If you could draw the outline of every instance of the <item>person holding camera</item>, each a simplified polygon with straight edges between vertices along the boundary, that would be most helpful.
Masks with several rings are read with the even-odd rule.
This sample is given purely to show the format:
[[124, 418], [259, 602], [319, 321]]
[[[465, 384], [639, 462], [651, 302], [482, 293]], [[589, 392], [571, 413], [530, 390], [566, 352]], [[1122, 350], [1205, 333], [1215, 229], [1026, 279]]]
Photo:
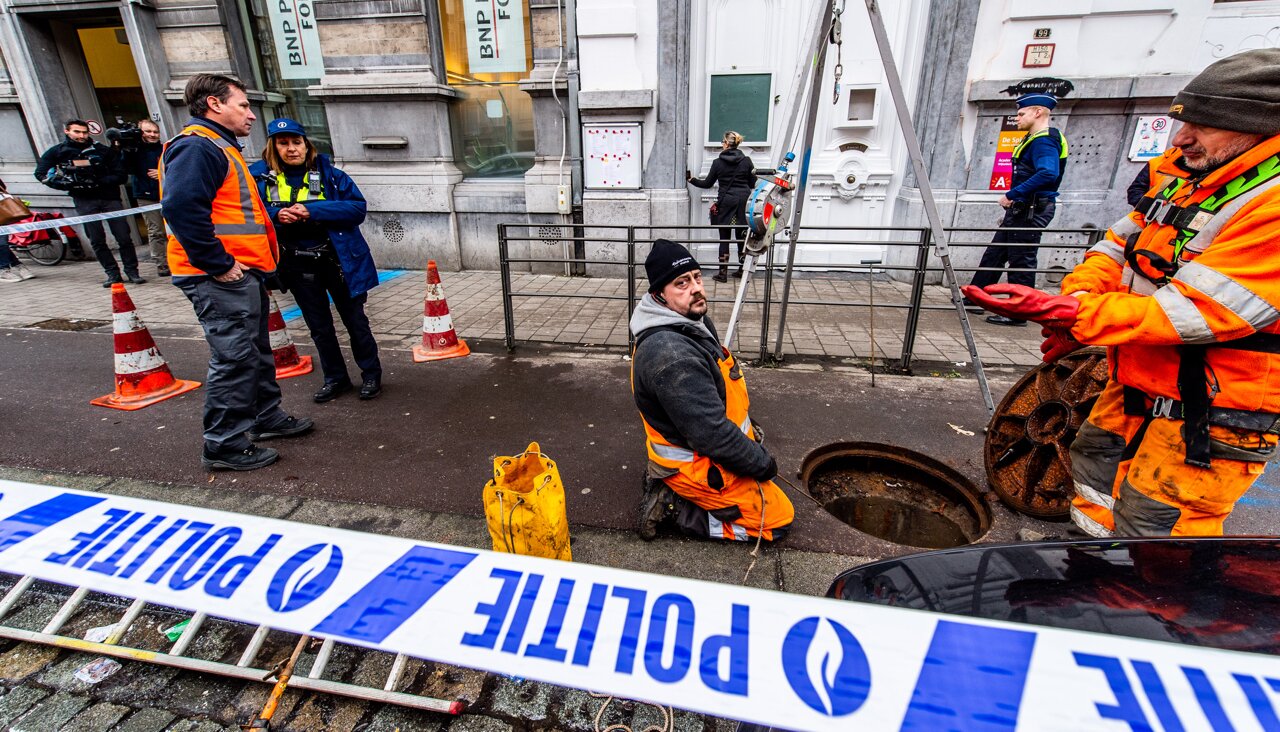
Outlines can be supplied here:
[[283, 283], [293, 294], [318, 350], [324, 382], [313, 398], [318, 403], [331, 401], [354, 387], [339, 345], [329, 304], [331, 299], [351, 339], [351, 349], [361, 372], [360, 400], [374, 399], [380, 393], [382, 372], [377, 345], [364, 309], [368, 291], [378, 284], [377, 272], [367, 243], [359, 229], [366, 216], [366, 202], [357, 185], [307, 138], [305, 127], [290, 118], [275, 119], [267, 125], [268, 141], [260, 160], [249, 167], [275, 224], [282, 255], [278, 272]]
[[[1013, 152], [1013, 171], [1010, 190], [998, 200], [1005, 212], [990, 246], [983, 253], [979, 266], [991, 270], [975, 272], [971, 284], [981, 289], [999, 282], [1002, 268], [1009, 266], [1009, 283], [1035, 287], [1035, 271], [1011, 271], [1016, 269], [1035, 270], [1038, 266], [1036, 246], [1041, 240], [1041, 231], [1011, 231], [1006, 229], [1044, 229], [1054, 217], [1059, 187], [1065, 172], [1068, 154], [1068, 142], [1058, 129], [1050, 126], [1051, 112], [1058, 100], [1049, 94], [1031, 93], [1017, 98], [1017, 128], [1028, 133]], [[1026, 321], [994, 314], [985, 318], [988, 323], [1009, 326], [1026, 326]], [[963, 303], [969, 311], [982, 312], [982, 308], [967, 299]]]
[[[77, 214], [82, 216], [123, 210], [119, 186], [127, 180], [121, 157], [115, 149], [92, 140], [87, 123], [76, 118], [66, 122], [64, 128], [65, 140], [43, 152], [34, 173], [35, 178], [48, 187], [70, 193]], [[105, 231], [101, 221], [88, 222], [83, 225], [93, 250], [107, 277], [103, 284], [104, 288], [123, 281], [120, 266], [131, 283], [140, 284], [146, 281], [138, 272], [138, 263], [128, 222], [121, 216], [106, 219], [120, 252], [119, 266], [107, 245]]]
[[734, 131], [725, 131], [722, 141], [722, 149], [717, 159], [713, 161], [707, 177], [703, 179], [695, 178], [686, 170], [687, 183], [705, 189], [718, 184], [717, 201], [710, 207], [710, 224], [720, 225], [719, 270], [713, 278], [719, 282], [728, 282], [729, 243], [734, 236], [736, 226], [737, 253], [739, 265], [734, 277], [741, 277], [745, 258], [744, 249], [747, 222], [745, 208], [756, 182], [753, 160], [738, 149], [743, 139], [742, 135]]
[[[163, 148], [159, 126], [149, 118], [136, 122], [136, 142], [132, 138], [127, 144], [122, 141], [126, 168], [130, 176], [131, 193], [139, 206], [155, 205], [160, 202], [159, 174], [158, 170]], [[167, 240], [162, 213], [157, 209], [142, 214], [147, 230], [147, 241], [151, 256], [157, 265], [157, 276], [170, 277], [167, 261]]]

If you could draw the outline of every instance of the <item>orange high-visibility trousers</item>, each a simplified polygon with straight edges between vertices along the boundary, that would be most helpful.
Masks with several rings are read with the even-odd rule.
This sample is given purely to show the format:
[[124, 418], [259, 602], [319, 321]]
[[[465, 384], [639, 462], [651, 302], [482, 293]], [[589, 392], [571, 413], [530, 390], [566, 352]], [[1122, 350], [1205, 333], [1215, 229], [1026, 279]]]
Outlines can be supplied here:
[[1075, 526], [1092, 536], [1222, 536], [1224, 522], [1238, 501], [1263, 471], [1277, 441], [1276, 435], [1216, 426], [1210, 428], [1213, 451], [1211, 468], [1202, 468], [1186, 464], [1181, 420], [1154, 418], [1143, 431], [1144, 417], [1124, 414], [1123, 386], [1113, 380], [1105, 388], [1071, 447], [1072, 472], [1076, 490], [1070, 513]]

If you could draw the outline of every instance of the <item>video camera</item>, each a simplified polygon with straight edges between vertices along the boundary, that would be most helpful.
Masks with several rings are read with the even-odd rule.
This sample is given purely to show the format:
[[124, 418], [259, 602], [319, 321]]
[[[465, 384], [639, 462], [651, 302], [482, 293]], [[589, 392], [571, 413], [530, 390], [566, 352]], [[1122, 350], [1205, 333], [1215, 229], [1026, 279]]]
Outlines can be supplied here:
[[105, 132], [105, 137], [123, 151], [132, 151], [137, 149], [142, 141], [142, 133], [138, 125], [130, 123], [126, 123], [122, 117], [116, 116], [116, 127], [108, 128]]
[[98, 155], [91, 152], [84, 158], [78, 159], [59, 164], [50, 168], [45, 181], [57, 184], [60, 189], [72, 191], [92, 189], [102, 186], [101, 179], [104, 168], [104, 163]]

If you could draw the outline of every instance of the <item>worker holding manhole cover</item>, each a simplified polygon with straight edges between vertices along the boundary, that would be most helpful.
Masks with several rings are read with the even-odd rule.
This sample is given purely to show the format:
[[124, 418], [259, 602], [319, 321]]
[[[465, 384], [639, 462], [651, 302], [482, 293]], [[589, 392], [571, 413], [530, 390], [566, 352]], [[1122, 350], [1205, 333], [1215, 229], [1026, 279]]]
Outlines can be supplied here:
[[1280, 174], [1280, 49], [1261, 49], [1234, 55], [1210, 65], [1175, 97], [1169, 114], [1182, 122], [1146, 193], [1132, 212], [1109, 229], [1106, 236], [1064, 280], [1058, 297], [1017, 284], [965, 289], [966, 297], [1005, 317], [1029, 319], [1047, 326], [1044, 351], [1050, 359], [1085, 344], [1107, 346], [1111, 378], [1070, 448], [1075, 492], [1070, 515], [1077, 526], [1093, 536], [1221, 535], [1225, 518], [1274, 456], [1280, 424]]
[[652, 540], [661, 524], [671, 519], [683, 534], [700, 538], [746, 540], [756, 537], [767, 541], [782, 538], [794, 517], [793, 505], [773, 481], [778, 465], [762, 445], [763, 435], [749, 417], [749, 401], [742, 367], [720, 341], [713, 324], [706, 316], [708, 307], [699, 264], [685, 247], [662, 238], [655, 242], [645, 262], [650, 290], [640, 301], [629, 323], [633, 337], [632, 388], [646, 433], [648, 460], [638, 530], [641, 539]]

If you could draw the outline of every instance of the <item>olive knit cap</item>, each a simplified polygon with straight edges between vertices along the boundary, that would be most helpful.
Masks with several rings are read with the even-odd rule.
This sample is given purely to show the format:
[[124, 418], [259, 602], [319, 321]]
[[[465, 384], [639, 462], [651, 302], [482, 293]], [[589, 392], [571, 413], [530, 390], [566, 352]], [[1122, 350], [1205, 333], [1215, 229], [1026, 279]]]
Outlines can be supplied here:
[[1208, 127], [1269, 136], [1280, 133], [1280, 47], [1243, 52], [1215, 62], [1188, 83], [1175, 97], [1170, 109], [1170, 115], [1178, 120]]

